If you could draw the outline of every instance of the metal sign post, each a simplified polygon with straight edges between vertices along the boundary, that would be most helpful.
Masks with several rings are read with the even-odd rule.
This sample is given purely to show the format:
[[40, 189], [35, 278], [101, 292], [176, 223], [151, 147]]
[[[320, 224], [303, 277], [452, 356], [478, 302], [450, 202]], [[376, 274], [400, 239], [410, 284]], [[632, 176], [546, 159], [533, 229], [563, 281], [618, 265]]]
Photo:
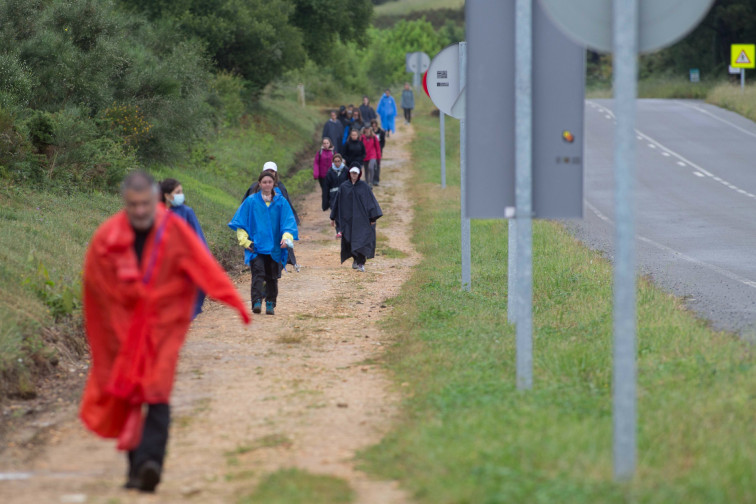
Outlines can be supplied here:
[[636, 117], [638, 34], [638, 0], [614, 0], [613, 20], [614, 28], [614, 83], [617, 124], [615, 129], [614, 158], [616, 232], [614, 290], [614, 377], [613, 418], [614, 474], [616, 480], [629, 480], [634, 473], [636, 462], [636, 426], [637, 422], [636, 375], [636, 305], [634, 192], [636, 175], [635, 123]]
[[532, 0], [517, 0], [515, 7], [515, 142], [515, 163], [516, 237], [516, 290], [517, 294], [516, 315], [516, 356], [517, 388], [521, 390], [532, 388], [533, 381], [532, 364], [532, 153], [532, 87], [533, 25]]
[[429, 67], [426, 82], [429, 95], [434, 103], [439, 109], [441, 114], [445, 114], [460, 120], [460, 180], [461, 202], [461, 237], [462, 289], [469, 291], [471, 287], [471, 258], [470, 221], [467, 210], [468, 201], [467, 192], [467, 172], [465, 106], [465, 93], [467, 50], [467, 42], [461, 42], [447, 47], [435, 56]]
[[[466, 127], [464, 114], [460, 120], [460, 180], [461, 202], [461, 231], [462, 287], [464, 291], [471, 291], [471, 222], [467, 215], [467, 198], [466, 147]], [[467, 45], [465, 41], [458, 44], [459, 50], [459, 76], [460, 98], [464, 96], [466, 73]]]
[[445, 134], [445, 113], [439, 110], [440, 126], [440, 144], [441, 166], [441, 188], [444, 189], [446, 188], [446, 157]]
[[508, 268], [507, 279], [508, 283], [507, 296], [507, 318], [510, 323], [516, 324], [516, 301], [517, 297], [516, 292], [516, 242], [517, 244], [516, 236], [517, 230], [516, 219], [510, 218], [508, 221]]

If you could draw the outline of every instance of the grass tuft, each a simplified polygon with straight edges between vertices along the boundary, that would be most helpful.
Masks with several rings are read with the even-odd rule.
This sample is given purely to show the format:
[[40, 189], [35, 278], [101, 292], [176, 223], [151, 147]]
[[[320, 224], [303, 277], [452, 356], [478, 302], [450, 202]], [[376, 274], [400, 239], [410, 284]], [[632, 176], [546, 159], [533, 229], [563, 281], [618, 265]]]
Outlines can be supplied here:
[[240, 499], [238, 504], [255, 504], [259, 503], [272, 504], [348, 504], [354, 501], [354, 493], [346, 481], [335, 477], [322, 475], [315, 475], [299, 469], [284, 469], [271, 474], [264, 479], [253, 493]]

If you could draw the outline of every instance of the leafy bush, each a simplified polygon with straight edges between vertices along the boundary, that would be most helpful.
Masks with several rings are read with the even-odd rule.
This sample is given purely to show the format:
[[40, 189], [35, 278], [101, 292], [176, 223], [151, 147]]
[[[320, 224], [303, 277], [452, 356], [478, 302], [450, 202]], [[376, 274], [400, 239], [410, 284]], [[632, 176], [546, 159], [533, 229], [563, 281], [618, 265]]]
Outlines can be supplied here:
[[36, 263], [36, 268], [35, 275], [28, 277], [24, 280], [24, 284], [30, 287], [41, 301], [49, 308], [51, 314], [56, 321], [73, 314], [81, 305], [81, 285], [79, 281], [71, 282], [67, 283], [53, 280], [48, 270], [41, 261], [37, 260], [32, 254], [30, 261]]

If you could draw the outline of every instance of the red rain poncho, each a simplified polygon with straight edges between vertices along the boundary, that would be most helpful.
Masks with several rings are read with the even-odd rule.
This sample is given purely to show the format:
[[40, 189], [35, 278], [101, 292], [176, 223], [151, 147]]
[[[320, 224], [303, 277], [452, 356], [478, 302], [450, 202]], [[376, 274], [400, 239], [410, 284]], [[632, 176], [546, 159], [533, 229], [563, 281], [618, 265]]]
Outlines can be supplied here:
[[250, 317], [236, 289], [223, 270], [185, 222], [159, 205], [152, 230], [146, 240], [140, 266], [133, 246], [135, 235], [124, 211], [110, 218], [95, 232], [86, 255], [83, 286], [85, 326], [92, 357], [92, 364], [82, 400], [80, 417], [89, 429], [106, 438], [119, 438], [119, 450], [135, 449], [141, 438], [142, 420], [142, 404], [169, 403], [179, 353], [188, 331], [198, 286], [211, 297], [236, 309], [247, 324]]

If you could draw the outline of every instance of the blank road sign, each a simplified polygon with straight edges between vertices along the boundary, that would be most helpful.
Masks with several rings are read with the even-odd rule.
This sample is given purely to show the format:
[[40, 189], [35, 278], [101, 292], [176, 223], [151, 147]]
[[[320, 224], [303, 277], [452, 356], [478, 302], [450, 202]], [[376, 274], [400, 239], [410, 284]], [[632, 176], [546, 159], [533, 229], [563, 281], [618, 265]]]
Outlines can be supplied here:
[[[514, 40], [514, 2], [504, 1], [466, 0], [466, 11], [468, 48], [467, 89], [467, 216], [471, 218], [505, 218], [507, 207], [515, 207], [514, 74], [515, 45]], [[583, 144], [585, 50], [561, 33], [536, 1], [533, 12], [533, 215], [537, 218], [568, 218], [583, 217]]]
[[506, 207], [515, 205], [514, 171], [514, 127], [515, 1], [505, 1], [467, 0], [465, 4], [467, 51], [466, 106], [467, 209], [469, 218], [503, 218]]
[[731, 47], [731, 66], [734, 68], [742, 68], [751, 69], [756, 68], [756, 46], [752, 44], [733, 44]]

